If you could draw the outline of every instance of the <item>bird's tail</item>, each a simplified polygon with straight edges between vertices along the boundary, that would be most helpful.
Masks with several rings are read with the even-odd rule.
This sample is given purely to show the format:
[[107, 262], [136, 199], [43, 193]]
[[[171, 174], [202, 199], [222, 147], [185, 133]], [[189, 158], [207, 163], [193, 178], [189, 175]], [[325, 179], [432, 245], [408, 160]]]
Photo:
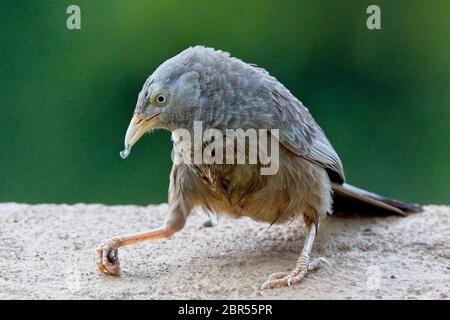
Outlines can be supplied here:
[[357, 213], [388, 214], [396, 214], [404, 216], [410, 213], [414, 213], [423, 211], [422, 206], [415, 204], [408, 204], [395, 200], [386, 198], [345, 183], [343, 184], [333, 183], [332, 188], [334, 192], [334, 211], [338, 213], [352, 213], [359, 214]]

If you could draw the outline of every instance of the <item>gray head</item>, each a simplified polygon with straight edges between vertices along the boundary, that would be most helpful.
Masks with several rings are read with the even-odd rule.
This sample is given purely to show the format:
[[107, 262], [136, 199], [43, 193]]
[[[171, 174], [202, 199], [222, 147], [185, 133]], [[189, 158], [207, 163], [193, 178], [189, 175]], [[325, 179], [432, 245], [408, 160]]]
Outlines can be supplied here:
[[204, 126], [212, 128], [231, 127], [239, 127], [239, 123], [244, 118], [250, 117], [249, 110], [245, 111], [239, 108], [243, 101], [255, 96], [254, 91], [260, 87], [262, 75], [268, 75], [265, 71], [245, 63], [238, 59], [230, 57], [228, 53], [201, 46], [195, 46], [187, 49], [160, 65], [146, 81], [139, 95], [133, 118], [127, 131], [125, 142], [126, 149], [130, 149], [139, 139], [145, 133], [155, 128], [161, 128], [173, 131], [179, 128], [191, 130], [195, 121], [202, 121]]

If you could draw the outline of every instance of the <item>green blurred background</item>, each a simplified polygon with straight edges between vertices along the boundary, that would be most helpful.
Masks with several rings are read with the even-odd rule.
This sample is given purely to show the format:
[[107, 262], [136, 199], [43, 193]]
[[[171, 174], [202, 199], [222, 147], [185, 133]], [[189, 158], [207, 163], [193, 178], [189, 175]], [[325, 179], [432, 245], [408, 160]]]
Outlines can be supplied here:
[[[202, 44], [228, 51], [245, 61], [255, 63], [267, 69], [291, 90], [308, 107], [341, 156], [349, 182], [376, 192], [404, 200], [425, 203], [450, 203], [450, 1], [375, 1], [382, 9], [382, 29], [374, 32], [366, 28], [366, 8], [374, 1], [186, 1], [110, 1], [2, 1], [0, 5], [0, 201], [68, 203], [87, 202], [114, 204], [143, 204], [165, 202], [171, 165], [169, 132], [157, 132], [139, 142], [126, 162], [120, 159], [119, 152], [123, 147], [123, 138], [139, 92], [148, 75], [162, 62], [189, 46]], [[71, 3], [81, 6], [81, 30], [69, 31], [66, 27], [66, 9]]]

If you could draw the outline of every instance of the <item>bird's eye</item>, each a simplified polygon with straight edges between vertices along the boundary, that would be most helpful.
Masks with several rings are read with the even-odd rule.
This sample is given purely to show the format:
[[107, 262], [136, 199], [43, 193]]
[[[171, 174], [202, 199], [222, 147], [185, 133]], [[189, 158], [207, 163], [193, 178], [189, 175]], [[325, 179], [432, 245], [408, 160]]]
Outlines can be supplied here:
[[163, 95], [161, 94], [156, 97], [156, 101], [160, 104], [162, 104], [166, 102], [166, 97]]

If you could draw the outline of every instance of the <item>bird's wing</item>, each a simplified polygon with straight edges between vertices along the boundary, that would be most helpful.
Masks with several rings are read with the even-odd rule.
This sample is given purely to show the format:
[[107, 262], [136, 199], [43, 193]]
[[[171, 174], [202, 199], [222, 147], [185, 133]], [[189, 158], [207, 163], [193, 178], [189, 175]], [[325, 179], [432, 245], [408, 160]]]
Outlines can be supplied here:
[[[316, 123], [309, 112], [309, 110], [273, 77], [267, 77], [267, 82], [264, 87], [265, 105], [267, 106], [264, 111], [265, 115], [261, 117], [265, 123], [270, 122], [272, 128], [279, 128], [280, 142], [284, 147], [293, 153], [319, 165], [327, 169], [331, 180], [340, 183], [344, 183], [345, 179], [342, 163], [336, 152], [322, 130]], [[253, 121], [258, 122], [258, 117]]]

